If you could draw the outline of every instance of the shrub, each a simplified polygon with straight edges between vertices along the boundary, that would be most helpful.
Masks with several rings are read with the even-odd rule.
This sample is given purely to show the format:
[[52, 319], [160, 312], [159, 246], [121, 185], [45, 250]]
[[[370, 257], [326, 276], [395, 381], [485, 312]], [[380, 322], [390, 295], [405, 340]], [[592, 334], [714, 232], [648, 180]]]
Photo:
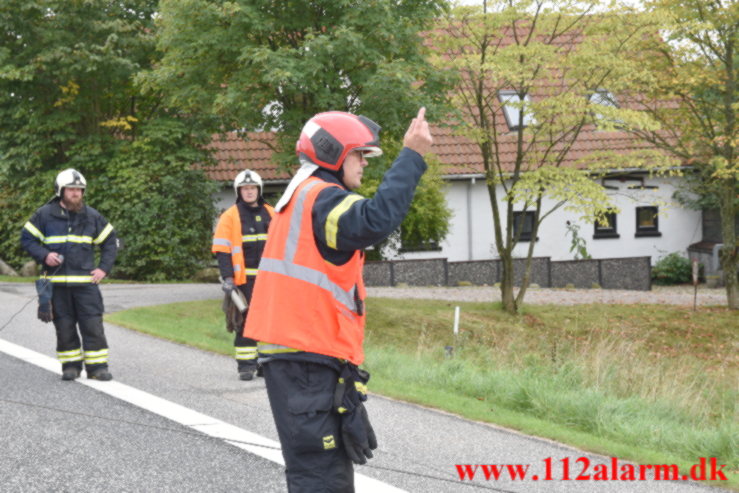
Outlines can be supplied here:
[[691, 261], [677, 252], [673, 252], [661, 258], [652, 269], [652, 278], [655, 283], [661, 285], [668, 285], [690, 283], [692, 276], [692, 270]]

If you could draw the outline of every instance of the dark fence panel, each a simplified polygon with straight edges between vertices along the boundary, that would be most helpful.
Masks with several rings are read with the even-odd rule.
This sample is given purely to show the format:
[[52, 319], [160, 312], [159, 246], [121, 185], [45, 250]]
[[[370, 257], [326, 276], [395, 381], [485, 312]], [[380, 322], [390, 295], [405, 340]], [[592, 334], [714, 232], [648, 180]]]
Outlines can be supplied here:
[[[532, 258], [530, 282], [543, 287], [564, 287], [570, 283], [577, 288], [590, 288], [597, 283], [604, 289], [651, 290], [651, 274], [650, 257], [644, 257], [570, 261], [551, 261], [547, 257]], [[427, 286], [444, 285], [455, 286], [462, 281], [478, 285], [500, 283], [501, 271], [500, 260], [489, 260], [454, 262], [448, 262], [443, 259], [426, 259], [368, 262], [365, 264], [364, 275], [367, 286], [394, 286], [400, 283], [417, 286]], [[514, 285], [520, 285], [523, 275], [525, 261], [521, 259], [514, 259]]]
[[599, 261], [602, 281], [601, 286], [606, 289], [644, 290], [646, 291], [651, 290], [651, 270], [650, 257], [634, 257], [631, 258], [602, 259]]
[[599, 260], [577, 260], [575, 261], [559, 261], [551, 262], [551, 287], [564, 287], [570, 284], [577, 288], [591, 288], [596, 283], [600, 285], [601, 281], [599, 275]]
[[393, 271], [394, 271], [394, 263], [391, 261], [373, 261], [371, 262], [366, 262], [363, 271], [363, 275], [366, 286], [395, 286]]
[[448, 262], [448, 271], [449, 275], [448, 284], [451, 286], [455, 286], [462, 282], [468, 282], [477, 285], [492, 285], [499, 281], [499, 261], [495, 260], [487, 260], [483, 261], [474, 261]]
[[[549, 268], [550, 258], [546, 257], [540, 257], [538, 258], [532, 258], [530, 277], [530, 284], [534, 283], [539, 285], [541, 287], [550, 287], [550, 281]], [[525, 259], [513, 259], [514, 283], [515, 286], [521, 286], [525, 268]], [[500, 276], [498, 280], [500, 282]]]
[[443, 259], [430, 259], [404, 260], [394, 261], [394, 271], [395, 283], [404, 283], [409, 285], [418, 286], [447, 285], [448, 280], [447, 261]]

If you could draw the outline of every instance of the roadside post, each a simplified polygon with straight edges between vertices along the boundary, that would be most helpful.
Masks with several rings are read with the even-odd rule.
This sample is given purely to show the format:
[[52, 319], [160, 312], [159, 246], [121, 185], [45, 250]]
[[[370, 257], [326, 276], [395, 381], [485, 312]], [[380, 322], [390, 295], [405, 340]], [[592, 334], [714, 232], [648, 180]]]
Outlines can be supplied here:
[[445, 346], [445, 357], [453, 357], [454, 347], [457, 343], [457, 338], [459, 330], [459, 326], [460, 308], [459, 306], [455, 306], [454, 319], [453, 329], [454, 339], [454, 346]]
[[694, 288], [694, 300], [693, 311], [697, 311], [697, 293], [698, 287], [699, 267], [698, 260], [693, 258], [692, 263], [692, 277]]

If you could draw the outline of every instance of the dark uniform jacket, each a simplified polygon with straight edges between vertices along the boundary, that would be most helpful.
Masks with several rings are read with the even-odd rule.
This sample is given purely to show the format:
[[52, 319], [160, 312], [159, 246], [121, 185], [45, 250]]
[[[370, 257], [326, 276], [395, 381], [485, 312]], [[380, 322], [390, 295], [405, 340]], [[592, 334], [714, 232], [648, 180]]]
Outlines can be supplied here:
[[[21, 245], [42, 267], [42, 275], [47, 275], [53, 283], [82, 284], [91, 284], [91, 271], [97, 267], [109, 274], [113, 266], [117, 252], [116, 234], [111, 224], [95, 209], [86, 205], [77, 214], [61, 207], [58, 197], [39, 208], [24, 226], [21, 233]], [[49, 252], [56, 252], [65, 256], [61, 266], [51, 267], [43, 263]], [[96, 266], [94, 249], [97, 245], [101, 247], [100, 262]]]

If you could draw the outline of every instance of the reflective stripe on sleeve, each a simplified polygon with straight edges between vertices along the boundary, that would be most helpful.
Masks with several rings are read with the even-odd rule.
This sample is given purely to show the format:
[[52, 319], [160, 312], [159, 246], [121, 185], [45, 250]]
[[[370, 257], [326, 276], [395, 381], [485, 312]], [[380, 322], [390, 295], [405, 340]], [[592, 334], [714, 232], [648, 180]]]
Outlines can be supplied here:
[[331, 248], [336, 249], [337, 247], [338, 222], [341, 216], [356, 202], [363, 199], [362, 197], [356, 194], [352, 194], [345, 197], [338, 205], [334, 207], [328, 215], [325, 225], [326, 237], [326, 244]]
[[43, 234], [29, 221], [25, 223], [24, 228], [25, 229], [31, 234], [43, 242], [45, 238]]
[[105, 241], [105, 240], [110, 234], [113, 230], [113, 227], [109, 222], [104, 228], [97, 238], [94, 239], [94, 244], [100, 244]]
[[220, 238], [214, 238], [213, 241], [213, 246], [225, 246], [229, 248], [231, 248], [231, 243], [229, 240]]
[[246, 275], [249, 276], [256, 276], [258, 273], [258, 269], [254, 268], [247, 268], [246, 271]]

